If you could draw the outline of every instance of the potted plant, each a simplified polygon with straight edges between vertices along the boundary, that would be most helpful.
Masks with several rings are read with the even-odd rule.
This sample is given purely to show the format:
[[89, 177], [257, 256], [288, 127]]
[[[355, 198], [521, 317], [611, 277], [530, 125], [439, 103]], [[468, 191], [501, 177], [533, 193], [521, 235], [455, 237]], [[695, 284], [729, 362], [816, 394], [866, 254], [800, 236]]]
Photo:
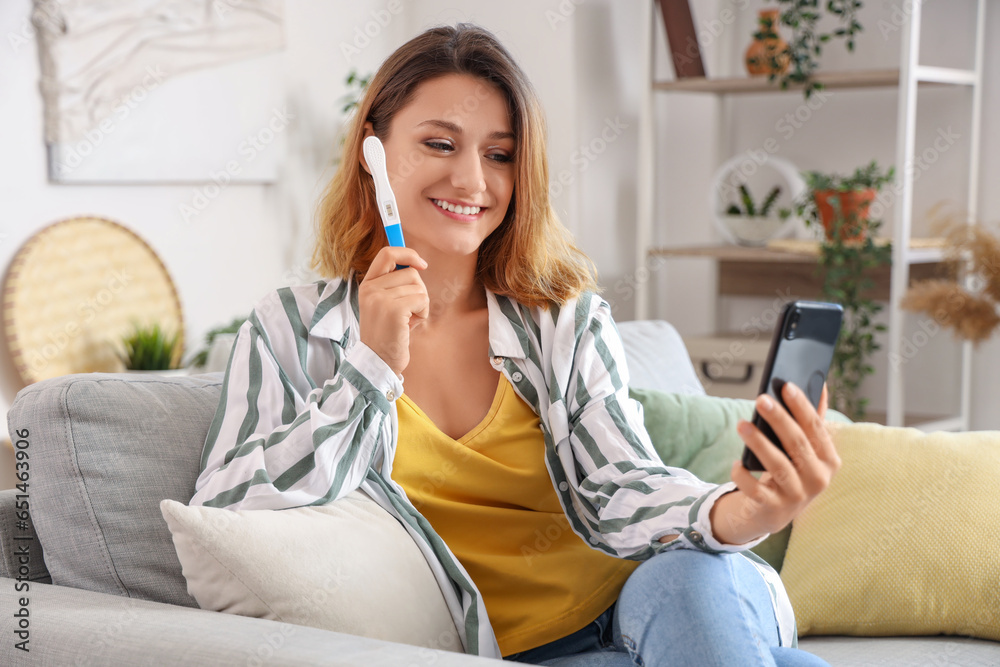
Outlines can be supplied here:
[[762, 75], [779, 75], [787, 71], [789, 64], [789, 51], [788, 44], [777, 32], [776, 26], [779, 21], [780, 9], [759, 10], [758, 31], [753, 34], [754, 40], [745, 52], [744, 60], [748, 73], [753, 76]]
[[192, 356], [187, 365], [196, 367], [203, 371], [208, 372], [218, 370], [224, 370], [235, 336], [242, 324], [246, 321], [247, 317], [236, 317], [228, 324], [216, 327], [208, 331], [204, 338], [204, 346]]
[[178, 368], [181, 358], [182, 344], [179, 332], [169, 335], [156, 323], [144, 327], [135, 323], [131, 332], [121, 338], [124, 354], [120, 356], [127, 370], [147, 372], [154, 371], [166, 371], [183, 372]]
[[[881, 347], [875, 336], [886, 330], [886, 326], [874, 320], [883, 307], [867, 295], [874, 285], [869, 272], [891, 262], [891, 245], [877, 242], [869, 234], [863, 241], [848, 243], [839, 238], [827, 239], [821, 246], [819, 268], [822, 273], [824, 299], [844, 306], [844, 316], [841, 333], [836, 346], [828, 378], [831, 398], [831, 406], [857, 421], [863, 419], [868, 400], [858, 395], [865, 377], [875, 372], [869, 360]], [[869, 220], [870, 229], [876, 228], [881, 223]]]
[[[855, 35], [864, 28], [857, 19], [857, 12], [862, 6], [861, 0], [776, 0], [780, 13], [780, 23], [791, 28], [792, 36], [784, 49], [771, 48], [762, 52], [767, 61], [762, 67], [772, 81], [781, 76], [780, 85], [784, 89], [790, 84], [803, 84], [806, 99], [823, 86], [812, 79], [813, 74], [819, 65], [818, 58], [821, 54], [823, 45], [833, 39], [844, 39], [847, 50], [853, 52]], [[775, 44], [780, 38], [776, 31], [774, 19], [761, 20], [753, 36], [758, 42]], [[833, 17], [839, 26], [829, 32], [819, 31], [818, 25], [825, 15]]]
[[724, 222], [727, 229], [739, 244], [755, 246], [763, 245], [779, 231], [787, 218], [787, 211], [772, 213], [772, 210], [782, 191], [781, 186], [776, 185], [771, 188], [758, 206], [745, 183], [738, 185], [739, 201], [730, 203], [725, 211]]
[[817, 223], [823, 227], [827, 239], [839, 238], [846, 242], [861, 241], [868, 235], [871, 227], [868, 221], [870, 206], [883, 186], [893, 181], [894, 167], [883, 172], [875, 160], [867, 165], [858, 168], [848, 176], [811, 171], [804, 174], [808, 189], [807, 199], [799, 206], [799, 211], [808, 224]]
[[874, 283], [870, 276], [872, 271], [891, 262], [891, 245], [875, 240], [874, 233], [881, 225], [881, 221], [870, 218], [868, 208], [882, 186], [892, 181], [894, 168], [882, 172], [875, 161], [845, 177], [817, 172], [804, 173], [809, 190], [797, 203], [797, 211], [809, 227], [823, 225], [824, 239], [820, 245], [819, 269], [823, 282], [822, 290], [825, 299], [840, 304], [844, 309], [844, 319], [828, 378], [831, 406], [856, 420], [863, 419], [868, 400], [858, 395], [865, 377], [875, 372], [869, 360], [881, 347], [875, 336], [886, 330], [885, 325], [876, 322], [875, 317], [883, 308], [869, 296]]

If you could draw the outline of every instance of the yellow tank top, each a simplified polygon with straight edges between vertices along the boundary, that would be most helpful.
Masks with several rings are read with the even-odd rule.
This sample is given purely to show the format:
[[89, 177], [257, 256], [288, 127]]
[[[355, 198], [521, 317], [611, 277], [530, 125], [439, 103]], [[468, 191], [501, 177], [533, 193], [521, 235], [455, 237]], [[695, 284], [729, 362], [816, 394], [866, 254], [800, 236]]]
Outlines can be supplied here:
[[543, 645], [586, 626], [615, 601], [626, 579], [640, 563], [617, 558], [592, 549], [571, 530], [554, 489], [544, 459], [544, 441], [538, 418], [501, 373], [495, 398], [484, 420], [457, 441], [441, 431], [405, 393], [397, 402], [399, 433], [392, 476], [458, 558], [480, 590], [503, 656]]

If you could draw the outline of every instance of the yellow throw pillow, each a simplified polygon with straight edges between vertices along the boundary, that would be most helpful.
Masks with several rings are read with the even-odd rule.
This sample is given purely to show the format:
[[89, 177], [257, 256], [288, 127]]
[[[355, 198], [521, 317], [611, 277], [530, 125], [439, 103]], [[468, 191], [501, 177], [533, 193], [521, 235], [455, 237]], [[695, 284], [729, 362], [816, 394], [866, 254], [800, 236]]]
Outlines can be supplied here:
[[794, 522], [781, 575], [794, 608], [800, 635], [850, 635], [877, 636], [953, 634], [1000, 640], [1000, 431], [926, 434], [916, 429], [883, 427], [875, 424], [829, 425], [843, 465], [829, 486]]

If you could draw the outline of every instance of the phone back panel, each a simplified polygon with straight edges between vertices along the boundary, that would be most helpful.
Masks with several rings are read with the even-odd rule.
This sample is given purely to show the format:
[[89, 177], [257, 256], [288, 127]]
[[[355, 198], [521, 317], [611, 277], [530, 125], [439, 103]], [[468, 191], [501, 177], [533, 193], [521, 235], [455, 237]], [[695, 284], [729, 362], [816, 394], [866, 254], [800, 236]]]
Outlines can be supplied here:
[[[775, 329], [759, 392], [768, 394], [785, 407], [781, 392], [785, 382], [791, 382], [805, 392], [814, 407], [818, 407], [840, 330], [843, 312], [839, 305], [820, 302], [798, 301], [788, 305], [783, 314], [782, 320]], [[780, 447], [780, 441], [769, 425], [755, 411], [752, 421], [770, 440]], [[763, 469], [748, 449], [743, 463], [751, 470]]]

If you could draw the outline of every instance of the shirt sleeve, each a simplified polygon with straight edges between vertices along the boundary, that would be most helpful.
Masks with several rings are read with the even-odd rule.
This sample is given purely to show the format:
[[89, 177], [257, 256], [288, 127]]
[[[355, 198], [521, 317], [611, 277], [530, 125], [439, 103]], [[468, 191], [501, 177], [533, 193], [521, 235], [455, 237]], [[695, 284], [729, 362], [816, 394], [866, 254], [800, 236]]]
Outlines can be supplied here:
[[[756, 545], [767, 536], [742, 545], [721, 544], [713, 534], [709, 514], [716, 500], [736, 487], [733, 483], [718, 485], [705, 482], [686, 470], [665, 465], [653, 447], [643, 422], [641, 404], [628, 396], [628, 371], [621, 339], [606, 301], [595, 296], [592, 300], [582, 335], [578, 338], [569, 390], [569, 437], [577, 469], [577, 492], [593, 509], [598, 524], [590, 527], [597, 537], [621, 557], [642, 560], [666, 549], [691, 548], [713, 553], [742, 551]], [[667, 543], [658, 542], [660, 537], [675, 534], [679, 537]]]
[[309, 341], [277, 316], [265, 322], [257, 314], [268, 311], [259, 307], [238, 332], [224, 380], [221, 401], [206, 439], [196, 490], [189, 504], [238, 509], [277, 509], [329, 503], [357, 488], [380, 451], [384, 453], [394, 437], [389, 403], [402, 393], [401, 380], [379, 356], [360, 341], [344, 352], [337, 341], [319, 341], [333, 347], [335, 367], [330, 377], [306, 393], [291, 378], [301, 374]]

